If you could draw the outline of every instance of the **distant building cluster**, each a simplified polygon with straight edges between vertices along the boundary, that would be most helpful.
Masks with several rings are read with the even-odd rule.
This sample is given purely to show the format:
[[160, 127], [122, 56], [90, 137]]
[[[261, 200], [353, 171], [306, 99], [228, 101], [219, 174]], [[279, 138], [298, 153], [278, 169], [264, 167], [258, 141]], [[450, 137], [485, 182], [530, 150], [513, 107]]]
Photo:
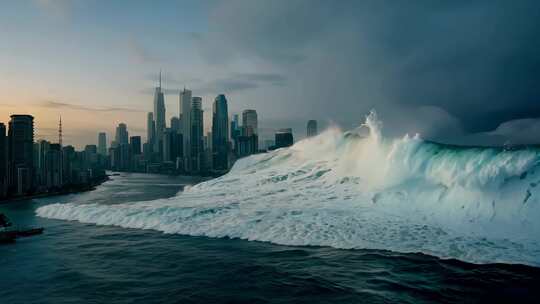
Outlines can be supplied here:
[[[212, 109], [212, 124], [211, 131], [204, 135], [204, 127], [202, 103], [202, 97], [193, 96], [193, 91], [184, 88], [179, 94], [179, 109], [178, 116], [173, 116], [167, 126], [166, 115], [165, 98], [162, 89], [160, 75], [159, 85], [155, 88], [153, 102], [153, 112], [147, 113], [147, 119], [146, 142], [142, 143], [139, 136], [128, 137], [127, 125], [120, 123], [116, 130], [116, 135], [108, 150], [106, 146], [106, 134], [100, 133], [98, 137], [98, 151], [107, 151], [110, 169], [118, 171], [197, 175], [219, 175], [228, 171], [236, 159], [269, 150], [290, 146], [294, 143], [292, 129], [280, 129], [275, 134], [275, 140], [264, 141], [264, 147], [259, 147], [258, 115], [255, 109], [246, 109], [241, 114], [241, 122], [238, 114], [230, 116], [228, 108], [228, 101], [225, 95], [221, 94], [214, 98]], [[316, 121], [311, 120], [308, 126], [308, 135], [311, 136], [317, 133]]]
[[11, 115], [7, 130], [5, 124], [0, 123], [0, 199], [35, 194], [41, 194], [86, 188], [105, 178], [105, 171], [106, 159], [97, 158], [97, 151], [95, 145], [88, 146], [84, 151], [77, 151], [71, 146], [62, 146], [61, 125], [60, 120], [58, 143], [53, 143], [43, 140], [34, 143], [34, 118], [30, 115]]

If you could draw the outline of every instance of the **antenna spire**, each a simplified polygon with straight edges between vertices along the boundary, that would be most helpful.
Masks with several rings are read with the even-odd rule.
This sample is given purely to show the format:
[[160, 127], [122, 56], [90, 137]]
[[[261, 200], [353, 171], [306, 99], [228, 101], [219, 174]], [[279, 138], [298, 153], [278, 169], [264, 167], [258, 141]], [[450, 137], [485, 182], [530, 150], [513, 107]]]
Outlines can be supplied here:
[[159, 87], [161, 90], [161, 85], [162, 73], [160, 68], [159, 77]]
[[59, 138], [58, 139], [60, 146], [62, 146], [62, 123], [61, 116], [60, 114], [59, 121], [59, 125], [58, 134]]

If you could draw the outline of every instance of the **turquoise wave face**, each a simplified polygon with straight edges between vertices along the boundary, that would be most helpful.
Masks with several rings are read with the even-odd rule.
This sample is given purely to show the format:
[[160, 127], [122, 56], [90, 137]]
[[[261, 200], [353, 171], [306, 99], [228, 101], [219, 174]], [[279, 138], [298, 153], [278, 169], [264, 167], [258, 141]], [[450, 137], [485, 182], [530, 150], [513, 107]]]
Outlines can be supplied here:
[[133, 228], [152, 229], [170, 233], [238, 238], [290, 245], [332, 246], [338, 248], [358, 248], [383, 249], [401, 252], [420, 252], [444, 258], [453, 258], [476, 263], [506, 262], [540, 266], [540, 214], [538, 161], [540, 151], [536, 148], [509, 150], [490, 148], [460, 148], [422, 141], [418, 136], [389, 139], [382, 137], [376, 115], [372, 112], [360, 128], [345, 133], [333, 127], [316, 137], [300, 141], [291, 147], [239, 160], [227, 175], [188, 188], [169, 199], [113, 205], [87, 204], [53, 204], [38, 208], [37, 214], [43, 217]]

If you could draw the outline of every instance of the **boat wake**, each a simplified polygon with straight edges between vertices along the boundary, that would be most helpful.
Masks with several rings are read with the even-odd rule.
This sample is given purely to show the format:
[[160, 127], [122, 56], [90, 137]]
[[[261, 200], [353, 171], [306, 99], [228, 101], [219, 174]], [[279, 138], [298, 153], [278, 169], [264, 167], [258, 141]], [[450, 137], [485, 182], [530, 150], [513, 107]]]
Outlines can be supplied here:
[[112, 205], [67, 203], [46, 205], [37, 209], [37, 214], [42, 217], [124, 227], [159, 230], [168, 233], [215, 237], [230, 237], [292, 245], [330, 246], [338, 248], [361, 248], [390, 250], [400, 252], [416, 252], [477, 263], [519, 263], [540, 266], [540, 176], [539, 172], [540, 150], [531, 147], [509, 150], [494, 148], [466, 148], [449, 146], [423, 141], [419, 136], [390, 139], [381, 137], [381, 124], [372, 112], [357, 130], [344, 132], [334, 127], [315, 137], [303, 140], [291, 147], [240, 159], [227, 175], [188, 188], [170, 199]]

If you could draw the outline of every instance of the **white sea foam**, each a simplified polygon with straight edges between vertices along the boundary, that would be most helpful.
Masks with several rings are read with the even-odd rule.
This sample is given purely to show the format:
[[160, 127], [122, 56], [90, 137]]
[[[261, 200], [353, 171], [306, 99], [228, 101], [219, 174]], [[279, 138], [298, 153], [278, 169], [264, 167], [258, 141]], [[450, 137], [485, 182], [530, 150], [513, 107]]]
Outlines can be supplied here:
[[[361, 128], [345, 133], [335, 128], [327, 130], [319, 136], [301, 141], [289, 148], [253, 156], [239, 160], [228, 175], [189, 187], [174, 198], [115, 205], [66, 203], [46, 205], [37, 209], [37, 214], [43, 217], [133, 228], [153, 229], [169, 233], [239, 238], [290, 245], [317, 245], [347, 248], [385, 249], [401, 252], [421, 252], [445, 258], [452, 258], [479, 263], [501, 262], [540, 265], [540, 212], [538, 163], [540, 159], [538, 149], [507, 150], [488, 148], [457, 148], [423, 141], [417, 136], [393, 140], [382, 138], [379, 124], [373, 112]], [[370, 131], [368, 136], [360, 135], [367, 127]]]

